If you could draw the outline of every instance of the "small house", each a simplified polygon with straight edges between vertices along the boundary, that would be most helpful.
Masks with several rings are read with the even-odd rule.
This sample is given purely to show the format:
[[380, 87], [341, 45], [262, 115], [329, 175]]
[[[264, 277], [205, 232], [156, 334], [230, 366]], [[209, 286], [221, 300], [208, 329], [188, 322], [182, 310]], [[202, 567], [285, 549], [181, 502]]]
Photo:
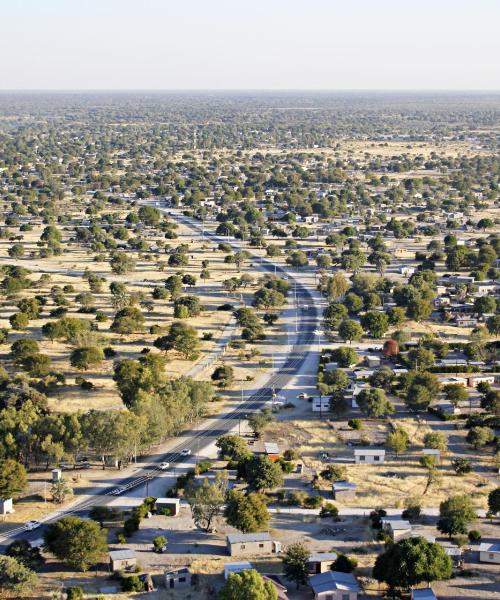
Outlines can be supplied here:
[[356, 464], [362, 464], [367, 463], [372, 464], [376, 463], [381, 464], [385, 462], [385, 449], [366, 448], [354, 449], [354, 458]]
[[382, 518], [382, 526], [385, 531], [389, 534], [394, 541], [398, 541], [405, 538], [410, 537], [412, 532], [412, 527], [409, 521], [397, 518]]
[[169, 516], [177, 516], [180, 511], [180, 499], [176, 498], [158, 498], [155, 503], [154, 507], [157, 514], [161, 514]]
[[357, 600], [361, 591], [360, 587], [352, 573], [343, 573], [335, 571], [328, 571], [326, 572], [311, 576], [309, 582], [313, 590], [315, 600]]
[[433, 588], [428, 588], [411, 589], [411, 600], [438, 600], [432, 589]]
[[137, 558], [134, 550], [128, 549], [123, 550], [113, 551], [109, 552], [109, 564], [111, 572], [120, 571], [127, 571], [133, 569], [137, 564]]
[[364, 360], [365, 360], [366, 365], [370, 368], [379, 367], [381, 364], [381, 357], [376, 355], [366, 355]]
[[262, 575], [264, 582], [270, 582], [273, 586], [277, 593], [277, 600], [288, 600], [288, 593], [287, 588], [280, 583], [275, 576], [269, 575]]
[[323, 573], [330, 570], [332, 565], [336, 560], [338, 556], [335, 552], [326, 552], [324, 553], [316, 553], [311, 555], [308, 560], [308, 571], [310, 575], [316, 574]]
[[332, 492], [334, 500], [350, 500], [355, 498], [356, 494], [356, 484], [346, 481], [335, 481], [332, 485]]
[[499, 541], [494, 543], [481, 543], [479, 547], [479, 561], [489, 563], [500, 564], [500, 545]]
[[311, 405], [312, 412], [326, 413], [330, 411], [330, 396], [319, 396], [317, 397], [313, 397]]
[[441, 453], [439, 449], [429, 448], [424, 448], [422, 451], [422, 455], [425, 456], [429, 456], [435, 459], [436, 464], [440, 463], [441, 457]]
[[245, 570], [250, 570], [254, 567], [248, 562], [236, 562], [234, 563], [226, 563], [224, 566], [224, 578], [226, 581], [231, 573], [239, 573]]
[[191, 587], [191, 574], [189, 568], [185, 567], [180, 568], [172, 570], [165, 571], [164, 575], [166, 588], [170, 589], [182, 587]]
[[236, 555], [255, 555], [276, 554], [281, 551], [281, 543], [273, 540], [270, 534], [266, 532], [242, 534], [244, 533], [227, 534], [226, 538], [226, 543], [228, 551], [231, 556]]
[[266, 454], [273, 462], [278, 460], [280, 457], [280, 451], [277, 443], [271, 442], [265, 442], [264, 445], [265, 452]]
[[491, 385], [495, 383], [495, 375], [489, 375], [483, 374], [485, 375], [478, 375], [472, 376], [467, 379], [467, 383], [468, 387], [472, 387], [473, 388], [477, 387], [479, 383], [487, 383]]
[[61, 481], [62, 477], [62, 473], [61, 469], [56, 468], [51, 471], [52, 481], [54, 483]]
[[14, 513], [15, 511], [13, 507], [13, 499], [11, 498], [0, 499], [0, 514], [3, 515]]

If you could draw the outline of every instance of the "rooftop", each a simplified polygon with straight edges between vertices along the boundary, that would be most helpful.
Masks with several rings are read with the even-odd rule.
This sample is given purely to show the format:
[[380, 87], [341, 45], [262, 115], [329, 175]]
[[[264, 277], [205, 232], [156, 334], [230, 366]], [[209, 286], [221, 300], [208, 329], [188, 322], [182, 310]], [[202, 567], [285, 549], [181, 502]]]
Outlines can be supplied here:
[[327, 572], [311, 576], [310, 579], [310, 584], [316, 594], [331, 590], [343, 590], [357, 592], [361, 592], [360, 587], [355, 578], [351, 573], [343, 573], [335, 571], [327, 571]]
[[412, 599], [415, 600], [436, 600], [436, 596], [431, 588], [423, 588], [419, 589], [413, 589], [412, 592]]
[[111, 560], [124, 560], [129, 559], [136, 558], [136, 554], [134, 550], [130, 549], [126, 549], [124, 550], [110, 551], [109, 556]]
[[227, 540], [230, 544], [239, 543], [252, 542], [256, 542], [271, 541], [272, 539], [271, 535], [265, 531], [260, 533], [251, 533], [245, 534], [241, 533], [229, 534], [227, 536]]

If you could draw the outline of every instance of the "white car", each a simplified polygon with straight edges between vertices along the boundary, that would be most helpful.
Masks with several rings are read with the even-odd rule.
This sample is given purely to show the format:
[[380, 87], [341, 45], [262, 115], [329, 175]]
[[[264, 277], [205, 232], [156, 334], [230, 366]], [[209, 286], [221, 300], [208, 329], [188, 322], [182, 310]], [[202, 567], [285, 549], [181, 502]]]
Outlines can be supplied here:
[[163, 462], [159, 464], [159, 469], [162, 470], [166, 470], [170, 467], [170, 463], [166, 462]]
[[309, 397], [309, 395], [305, 393], [300, 393], [297, 397], [297, 399], [302, 399], [307, 400]]
[[113, 490], [112, 490], [111, 494], [117, 496], [121, 494], [126, 491], [124, 487], [119, 487]]
[[191, 450], [189, 449], [183, 449], [180, 454], [182, 455], [180, 456], [187, 456], [191, 455]]
[[37, 521], [33, 520], [30, 520], [32, 521], [28, 521], [24, 526], [24, 529], [28, 531], [31, 531], [40, 527], [41, 525], [41, 523]]

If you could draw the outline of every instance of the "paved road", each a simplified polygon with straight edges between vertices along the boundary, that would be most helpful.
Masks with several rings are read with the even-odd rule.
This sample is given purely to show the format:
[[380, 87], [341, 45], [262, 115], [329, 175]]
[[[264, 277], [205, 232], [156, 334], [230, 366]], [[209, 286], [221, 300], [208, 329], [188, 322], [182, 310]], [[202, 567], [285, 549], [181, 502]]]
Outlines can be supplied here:
[[[265, 387], [258, 389], [232, 410], [208, 421], [206, 425], [181, 434], [183, 440], [167, 453], [157, 457], [138, 470], [133, 476], [123, 477], [119, 472], [113, 473], [109, 487], [95, 489], [86, 497], [79, 497], [69, 505], [44, 517], [40, 521], [44, 524], [52, 522], [68, 514], [87, 515], [90, 508], [98, 502], [103, 503], [102, 495], [113, 499], [111, 492], [119, 487], [124, 488], [123, 494], [145, 485], [147, 481], [163, 473], [157, 465], [164, 460], [174, 465], [186, 460], [181, 451], [188, 450], [193, 454], [207, 447], [218, 437], [233, 430], [245, 417], [248, 413], [262, 409], [267, 401], [271, 399], [273, 390], [277, 393], [284, 389], [302, 367], [314, 343], [315, 337], [314, 331], [319, 327], [319, 309], [309, 288], [301, 282], [297, 275], [259, 256], [261, 264], [255, 267], [263, 271], [285, 276], [294, 285], [294, 295], [298, 298], [296, 310], [297, 330], [294, 341], [283, 363], [269, 379]], [[44, 527], [43, 526], [31, 532], [25, 532], [24, 527], [20, 527], [0, 536], [0, 548], [18, 538], [34, 541], [42, 537]], [[201, 234], [203, 229], [199, 223], [181, 215], [177, 215], [178, 220], [195, 232]], [[216, 243], [229, 240], [203, 230], [204, 237]], [[241, 243], [235, 240], [232, 244], [235, 249], [240, 247]], [[229, 336], [226, 330], [224, 337]]]

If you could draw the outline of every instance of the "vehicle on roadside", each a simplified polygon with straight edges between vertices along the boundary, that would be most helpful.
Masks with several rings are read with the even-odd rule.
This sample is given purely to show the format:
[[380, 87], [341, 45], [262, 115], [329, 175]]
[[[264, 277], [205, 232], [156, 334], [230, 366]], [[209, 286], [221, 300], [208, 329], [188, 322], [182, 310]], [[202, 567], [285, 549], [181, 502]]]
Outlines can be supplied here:
[[35, 520], [32, 520], [25, 523], [24, 528], [25, 530], [30, 531], [34, 530], [40, 527], [41, 525], [41, 523]]
[[111, 494], [116, 496], [120, 495], [126, 491], [126, 488], [124, 487], [118, 487], [111, 491]]
[[165, 470], [169, 468], [170, 467], [170, 463], [166, 462], [163, 462], [159, 464], [159, 469], [161, 470]]

